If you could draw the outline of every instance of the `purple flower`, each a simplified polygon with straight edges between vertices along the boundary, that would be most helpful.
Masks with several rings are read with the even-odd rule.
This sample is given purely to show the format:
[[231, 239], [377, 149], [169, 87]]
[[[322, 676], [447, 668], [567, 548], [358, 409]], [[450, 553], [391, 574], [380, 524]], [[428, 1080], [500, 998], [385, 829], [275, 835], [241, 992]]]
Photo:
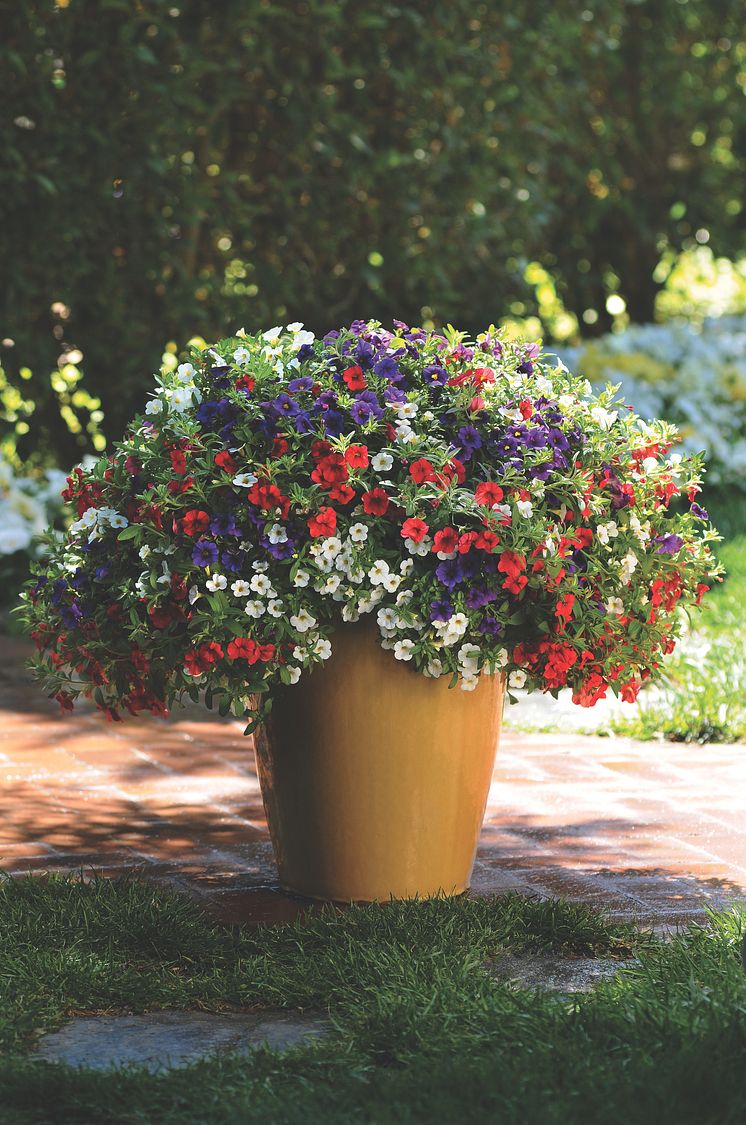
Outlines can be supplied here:
[[706, 510], [696, 503], [691, 503], [691, 512], [697, 519], [704, 520], [708, 520], [709, 516]]
[[681, 537], [672, 533], [656, 537], [654, 541], [660, 544], [656, 553], [673, 554], [678, 552], [683, 545], [684, 541]]
[[313, 356], [314, 354], [314, 349], [312, 344], [307, 343], [302, 345], [298, 352], [298, 358], [301, 362]]
[[393, 383], [397, 382], [404, 377], [396, 361], [391, 356], [386, 356], [375, 364], [373, 369], [375, 374], [382, 378], [386, 379]]
[[333, 410], [329, 410], [322, 415], [322, 423], [326, 437], [338, 437], [345, 431], [345, 421], [343, 416], [340, 412]]
[[456, 559], [442, 561], [436, 568], [436, 576], [439, 582], [449, 590], [453, 590], [463, 579], [458, 567]]
[[210, 526], [210, 530], [213, 535], [223, 535], [240, 536], [241, 533], [236, 524], [234, 513], [227, 514], [218, 514], [211, 519]]
[[375, 393], [371, 391], [363, 391], [356, 399], [350, 410], [350, 415], [356, 423], [362, 425], [372, 418], [380, 419], [383, 415], [383, 411]]
[[53, 582], [51, 600], [52, 605], [57, 606], [61, 604], [64, 595], [67, 593], [68, 587], [67, 581], [64, 579], [58, 579]]
[[271, 404], [272, 409], [278, 416], [294, 417], [299, 411], [299, 406], [290, 396], [283, 392], [275, 398]]
[[76, 600], [68, 607], [62, 607], [60, 610], [60, 617], [66, 628], [75, 628], [79, 621], [83, 619], [84, 615], [79, 606]]
[[448, 377], [448, 373], [441, 365], [432, 364], [424, 368], [423, 373], [423, 379], [426, 384], [437, 387], [442, 387], [447, 381]]
[[220, 554], [222, 568], [230, 573], [240, 573], [243, 568], [244, 563], [244, 559], [240, 553], [234, 550], [225, 550]]
[[288, 389], [291, 394], [294, 394], [303, 391], [308, 391], [312, 389], [313, 385], [313, 379], [309, 376], [303, 376], [292, 380], [288, 384]]
[[204, 539], [199, 539], [193, 548], [192, 559], [196, 566], [207, 567], [213, 565], [217, 562], [219, 553], [216, 545], [208, 540]]
[[403, 403], [407, 401], [407, 396], [405, 392], [398, 388], [393, 386], [389, 386], [383, 392], [385, 401], [388, 403]]
[[431, 621], [448, 621], [453, 614], [453, 607], [451, 602], [446, 599], [441, 599], [431, 602]]
[[359, 340], [355, 352], [355, 357], [359, 366], [365, 369], [370, 367], [373, 359], [374, 353], [372, 345], [368, 342], [364, 340]]
[[495, 637], [501, 635], [503, 631], [503, 627], [497, 619], [491, 615], [485, 615], [478, 624], [478, 631], [483, 634]]
[[462, 453], [464, 459], [468, 460], [482, 445], [482, 440], [477, 428], [470, 424], [460, 428], [457, 435]]

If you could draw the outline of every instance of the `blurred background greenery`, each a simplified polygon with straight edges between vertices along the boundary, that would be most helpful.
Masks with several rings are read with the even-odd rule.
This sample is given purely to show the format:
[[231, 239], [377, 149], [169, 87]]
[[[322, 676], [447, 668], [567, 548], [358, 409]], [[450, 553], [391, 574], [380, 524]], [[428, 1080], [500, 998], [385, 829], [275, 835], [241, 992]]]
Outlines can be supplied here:
[[662, 317], [746, 311], [746, 227], [741, 189], [746, 171], [746, 33], [742, 0], [516, 0], [510, 3], [421, 0], [398, 5], [380, 0], [31, 0], [4, 7], [0, 67], [5, 76], [0, 181], [2, 261], [0, 376], [6, 454], [68, 466], [121, 431], [144, 397], [165, 347], [176, 353], [195, 333], [207, 338], [299, 318], [317, 332], [359, 316], [439, 325], [450, 321], [473, 331], [499, 319], [560, 344]]

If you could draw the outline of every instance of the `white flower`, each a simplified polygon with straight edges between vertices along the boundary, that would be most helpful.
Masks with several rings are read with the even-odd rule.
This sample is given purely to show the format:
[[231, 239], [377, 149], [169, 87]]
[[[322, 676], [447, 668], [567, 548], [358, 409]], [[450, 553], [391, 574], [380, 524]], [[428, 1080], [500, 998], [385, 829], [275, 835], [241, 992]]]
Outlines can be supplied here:
[[612, 425], [618, 416], [618, 411], [609, 411], [600, 406], [596, 406], [591, 409], [590, 414], [594, 421], [602, 428], [608, 430]]
[[243, 472], [236, 475], [233, 479], [232, 483], [238, 487], [245, 488], [250, 488], [257, 483], [257, 477], [253, 474], [249, 472]]
[[233, 358], [235, 363], [240, 366], [249, 363], [251, 357], [249, 350], [245, 347], [238, 347], [233, 354]]
[[415, 418], [418, 412], [418, 407], [416, 403], [408, 401], [404, 403], [396, 403], [392, 404], [392, 408], [400, 420], [410, 420]]
[[276, 344], [283, 330], [281, 326], [274, 326], [272, 329], [268, 330], [263, 333], [263, 338], [271, 344]]
[[192, 605], [196, 602], [201, 595], [199, 589], [196, 584], [190, 587], [188, 592], [188, 596], [189, 604]]
[[167, 393], [169, 402], [170, 409], [178, 413], [182, 413], [192, 405], [193, 397], [193, 389], [186, 387], [178, 387]]
[[109, 519], [110, 526], [113, 528], [124, 528], [128, 526], [129, 522], [125, 516], [115, 512]]
[[381, 559], [375, 561], [373, 565], [367, 572], [370, 580], [373, 585], [377, 585], [383, 583], [384, 579], [389, 575], [389, 564]]
[[621, 598], [613, 596], [615, 597], [609, 597], [606, 603], [605, 607], [608, 613], [620, 616], [624, 613], [624, 604]]
[[411, 559], [406, 559], [401, 562], [399, 568], [401, 574], [404, 578], [411, 572], [414, 566], [414, 561]]
[[274, 618], [281, 618], [284, 613], [284, 604], [281, 599], [275, 598], [269, 600], [267, 607], [267, 612]]
[[390, 573], [384, 577], [381, 584], [389, 592], [395, 592], [400, 586], [402, 579], [399, 575]]
[[458, 661], [464, 672], [472, 673], [476, 673], [478, 666], [478, 658], [481, 652], [479, 646], [471, 643], [467, 643], [462, 645], [458, 652]]
[[267, 537], [270, 543], [274, 544], [287, 542], [288, 537], [286, 528], [275, 522], [269, 529], [267, 533]]
[[260, 573], [265, 573], [268, 569], [268, 563], [258, 560], [257, 560], [252, 563], [252, 568], [255, 572]]
[[520, 689], [524, 687], [527, 679], [527, 675], [525, 671], [518, 669], [510, 673], [508, 680], [508, 686], [512, 689]]
[[368, 536], [369, 530], [367, 525], [359, 522], [352, 524], [349, 530], [349, 538], [352, 542], [357, 544], [364, 543]]
[[433, 544], [431, 538], [427, 536], [417, 544], [410, 540], [406, 540], [405, 544], [410, 554], [419, 557], [425, 557], [429, 554]]
[[359, 620], [359, 614], [356, 605], [346, 604], [342, 610], [342, 619], [346, 622], [353, 622]]
[[331, 574], [326, 579], [321, 587], [320, 592], [325, 593], [335, 593], [340, 587], [342, 579], [338, 574]]
[[206, 588], [212, 592], [226, 589], [228, 583], [225, 575], [221, 574], [216, 574], [206, 581]]
[[251, 600], [246, 603], [245, 612], [250, 617], [257, 619], [263, 616], [265, 611], [265, 604], [260, 600]]
[[643, 524], [635, 514], [629, 515], [629, 525], [632, 532], [641, 543], [645, 543], [650, 537], [650, 522], [646, 520]]
[[490, 659], [490, 665], [497, 670], [502, 668], [508, 663], [508, 653], [506, 649], [502, 648]]
[[618, 535], [618, 526], [613, 520], [606, 523], [599, 525], [596, 532], [598, 540], [604, 545], [608, 544], [610, 538], [616, 538]]
[[163, 409], [163, 402], [157, 398], [153, 398], [146, 404], [145, 411], [146, 415], [158, 415], [162, 413]]
[[189, 384], [193, 382], [195, 373], [195, 367], [190, 363], [182, 363], [176, 368], [175, 377], [181, 384]]
[[[384, 452], [380, 452], [371, 459], [371, 466], [376, 473], [388, 472], [394, 464], [394, 458], [390, 455]], [[355, 525], [359, 527], [364, 525]]]
[[297, 631], [303, 633], [314, 627], [317, 623], [316, 619], [305, 609], [302, 608], [294, 615], [289, 618], [290, 625]]
[[443, 673], [443, 666], [440, 660], [434, 658], [429, 661], [426, 670], [426, 674], [431, 677], [436, 678], [440, 677]]
[[138, 553], [141, 560], [145, 561], [152, 552], [151, 548], [146, 544], [139, 549]]
[[342, 542], [340, 538], [336, 536], [328, 536], [321, 542], [321, 555], [327, 559], [331, 560], [335, 559], [342, 549]]
[[306, 648], [301, 646], [296, 645], [293, 649], [292, 655], [295, 660], [302, 662], [306, 660], [308, 656], [308, 652]]
[[466, 691], [474, 691], [478, 685], [478, 676], [470, 673], [466, 673], [461, 676], [459, 683], [461, 690]]
[[[295, 334], [294, 338], [291, 344], [291, 350], [295, 352], [299, 351], [302, 347], [313, 343], [315, 338], [314, 333], [308, 330], [303, 331], [299, 330]], [[297, 360], [292, 360], [290, 365], [297, 364]]]
[[293, 581], [294, 586], [299, 588], [306, 587], [310, 580], [310, 575], [306, 570], [300, 569], [297, 572]]
[[620, 575], [624, 583], [629, 583], [634, 572], [638, 564], [638, 558], [632, 551], [628, 551], [624, 558], [619, 564], [620, 568]]
[[235, 597], [248, 597], [251, 591], [249, 583], [242, 579], [238, 579], [231, 584], [231, 590]]
[[301, 331], [304, 325], [303, 322], [294, 322], [287, 325], [287, 330], [292, 333], [296, 334]]
[[270, 580], [262, 573], [255, 573], [250, 581], [250, 586], [251, 590], [260, 595], [268, 595], [272, 587]]
[[468, 618], [462, 611], [451, 616], [447, 624], [450, 631], [458, 632], [461, 636], [465, 632], [468, 626]]
[[330, 641], [320, 637], [313, 646], [312, 650], [313, 654], [323, 660], [329, 659], [332, 653], [332, 647]]
[[408, 661], [412, 659], [414, 647], [414, 642], [406, 638], [405, 640], [397, 641], [394, 646], [394, 655], [397, 660]]
[[391, 607], [380, 608], [377, 614], [377, 621], [380, 628], [385, 629], [391, 629], [396, 628], [398, 615]]
[[533, 516], [533, 505], [531, 501], [527, 500], [520, 500], [516, 502], [516, 507], [521, 517], [526, 518]]
[[296, 666], [287, 666], [287, 676], [289, 684], [296, 684], [299, 680], [301, 676], [301, 669]]

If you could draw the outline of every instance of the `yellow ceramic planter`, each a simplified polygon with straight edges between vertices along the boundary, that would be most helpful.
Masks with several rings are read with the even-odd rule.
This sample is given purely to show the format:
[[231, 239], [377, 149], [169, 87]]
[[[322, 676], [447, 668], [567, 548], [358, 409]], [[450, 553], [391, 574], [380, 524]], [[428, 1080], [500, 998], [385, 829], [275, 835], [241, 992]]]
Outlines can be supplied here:
[[334, 638], [332, 659], [292, 687], [278, 691], [268, 725], [255, 735], [258, 771], [282, 886], [303, 895], [334, 901], [369, 901], [464, 892], [468, 887], [494, 764], [501, 722], [504, 687], [502, 676], [481, 677], [475, 692], [448, 689], [448, 679], [433, 680], [422, 676], [379, 647], [375, 625], [364, 622], [341, 627]]

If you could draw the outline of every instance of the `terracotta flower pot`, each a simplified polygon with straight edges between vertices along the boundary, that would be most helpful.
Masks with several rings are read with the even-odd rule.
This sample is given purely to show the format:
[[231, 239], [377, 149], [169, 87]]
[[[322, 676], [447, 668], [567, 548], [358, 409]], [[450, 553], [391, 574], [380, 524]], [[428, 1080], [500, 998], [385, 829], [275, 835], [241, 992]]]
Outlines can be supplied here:
[[472, 693], [448, 688], [448, 678], [426, 679], [380, 648], [375, 627], [368, 621], [342, 627], [334, 637], [332, 659], [292, 687], [277, 692], [268, 724], [254, 735], [258, 770], [282, 886], [305, 896], [338, 901], [368, 901], [463, 892], [468, 888], [494, 764], [501, 723], [504, 688], [503, 676], [482, 677]]

